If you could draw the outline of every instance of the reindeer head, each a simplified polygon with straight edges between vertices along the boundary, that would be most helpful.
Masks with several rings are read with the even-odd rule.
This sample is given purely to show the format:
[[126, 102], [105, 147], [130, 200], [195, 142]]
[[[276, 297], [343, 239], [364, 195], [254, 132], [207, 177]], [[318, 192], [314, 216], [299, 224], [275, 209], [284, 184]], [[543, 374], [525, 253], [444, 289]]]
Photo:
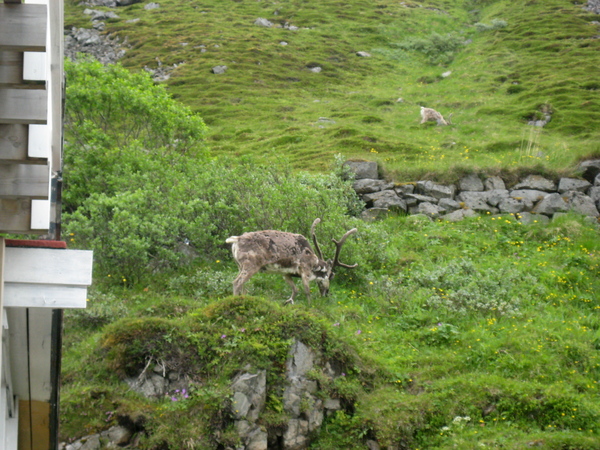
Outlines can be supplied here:
[[339, 261], [339, 255], [342, 247], [345, 241], [349, 236], [358, 230], [354, 228], [346, 232], [339, 241], [332, 239], [336, 246], [336, 250], [334, 259], [324, 260], [320, 247], [316, 237], [315, 230], [316, 225], [321, 222], [318, 217], [314, 221], [311, 227], [311, 234], [316, 253], [319, 259], [319, 263], [313, 268], [313, 276], [319, 288], [321, 296], [326, 297], [329, 291], [330, 281], [335, 277], [335, 268], [338, 267], [353, 268], [357, 267], [357, 264], [352, 265], [344, 264]]

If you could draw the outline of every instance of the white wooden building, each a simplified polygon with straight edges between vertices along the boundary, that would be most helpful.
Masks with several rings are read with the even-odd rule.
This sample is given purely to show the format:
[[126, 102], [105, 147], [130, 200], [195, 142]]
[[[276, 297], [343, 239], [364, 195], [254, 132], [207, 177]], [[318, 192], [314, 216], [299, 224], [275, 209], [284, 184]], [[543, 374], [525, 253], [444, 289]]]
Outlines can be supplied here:
[[[64, 87], [63, 60], [63, 0], [0, 0], [0, 339], [0, 450], [45, 450], [58, 448], [58, 415], [62, 312], [63, 308], [86, 308], [87, 287], [91, 284], [92, 266], [92, 251], [66, 250], [66, 244], [60, 241], [60, 205], [62, 156], [62, 111]], [[5, 239], [5, 233], [45, 235], [45, 240], [23, 240]]]

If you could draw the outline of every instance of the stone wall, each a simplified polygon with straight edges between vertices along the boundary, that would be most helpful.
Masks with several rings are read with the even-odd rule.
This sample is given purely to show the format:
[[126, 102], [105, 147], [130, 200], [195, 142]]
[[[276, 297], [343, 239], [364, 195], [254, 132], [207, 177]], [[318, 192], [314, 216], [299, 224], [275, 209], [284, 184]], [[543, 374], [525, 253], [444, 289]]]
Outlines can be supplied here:
[[374, 220], [390, 213], [422, 214], [434, 219], [453, 221], [480, 214], [512, 214], [523, 222], [541, 221], [545, 222], [557, 215], [572, 211], [579, 213], [597, 221], [600, 215], [600, 160], [581, 162], [578, 172], [581, 176], [576, 178], [566, 177], [554, 180], [538, 175], [529, 175], [510, 186], [500, 177], [474, 173], [465, 176], [453, 184], [440, 184], [432, 181], [424, 180], [413, 182], [389, 182], [379, 178], [377, 162], [364, 161], [349, 161], [344, 164], [355, 174], [354, 189], [366, 204], [366, 208], [361, 215], [364, 220]]

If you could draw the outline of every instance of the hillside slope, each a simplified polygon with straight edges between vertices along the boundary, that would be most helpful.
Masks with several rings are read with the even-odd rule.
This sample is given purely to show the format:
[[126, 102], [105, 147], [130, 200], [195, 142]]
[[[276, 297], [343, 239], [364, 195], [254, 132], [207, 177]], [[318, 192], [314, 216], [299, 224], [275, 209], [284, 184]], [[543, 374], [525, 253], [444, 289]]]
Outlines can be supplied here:
[[[145, 9], [145, 2], [118, 8], [92, 7], [116, 12], [119, 18], [106, 20], [106, 34], [126, 38], [129, 46], [121, 63], [132, 70], [174, 66], [166, 85], [173, 96], [200, 114], [211, 128], [209, 141], [212, 152], [287, 159], [297, 167], [316, 171], [328, 167], [334, 154], [380, 160], [388, 172], [412, 178], [426, 172], [439, 172], [455, 165], [500, 168], [532, 163], [556, 169], [568, 168], [577, 158], [599, 152], [600, 106], [597, 93], [599, 57], [598, 16], [567, 0], [530, 1], [478, 0], [378, 1], [366, 3], [358, 0], [313, 2], [297, 0], [273, 2], [207, 0], [200, 3], [163, 0], [157, 9]], [[420, 125], [419, 106], [433, 107], [446, 116], [452, 113], [452, 126]], [[91, 27], [90, 16], [83, 13], [85, 6], [68, 1], [65, 26]], [[529, 120], [549, 120], [545, 127], [531, 127]], [[213, 66], [228, 66], [224, 74], [212, 74]], [[261, 17], [272, 23], [269, 28], [254, 23]], [[359, 57], [356, 52], [367, 52], [370, 56]]]

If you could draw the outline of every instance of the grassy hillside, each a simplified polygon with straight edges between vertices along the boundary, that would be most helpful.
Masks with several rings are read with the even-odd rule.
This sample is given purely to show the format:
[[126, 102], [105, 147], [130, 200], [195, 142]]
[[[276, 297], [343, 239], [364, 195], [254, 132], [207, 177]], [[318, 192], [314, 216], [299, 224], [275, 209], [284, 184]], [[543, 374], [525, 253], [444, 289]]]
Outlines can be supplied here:
[[[598, 26], [590, 23], [598, 17], [583, 10], [581, 5], [568, 0], [503, 0], [357, 1], [219, 1], [187, 2], [164, 0], [156, 10], [143, 10], [144, 3], [116, 9], [120, 19], [107, 21], [107, 32], [127, 37], [130, 47], [122, 63], [131, 69], [156, 68], [158, 58], [163, 65], [179, 64], [166, 83], [172, 95], [199, 113], [211, 128], [210, 145], [214, 153], [259, 155], [268, 159], [287, 158], [298, 168], [320, 170], [329, 166], [333, 154], [380, 160], [389, 172], [409, 177], [458, 165], [496, 168], [539, 163], [555, 169], [567, 168], [579, 157], [599, 152], [600, 106], [598, 99]], [[420, 125], [419, 105], [435, 108], [447, 116], [452, 113], [453, 126]], [[89, 17], [82, 14], [84, 6], [68, 1], [66, 24], [90, 27]], [[542, 116], [542, 111], [551, 113], [553, 120], [543, 129], [529, 127], [526, 121]], [[267, 28], [253, 24], [258, 17], [269, 19], [275, 26]], [[211, 67], [225, 64], [229, 69], [222, 75], [211, 74]], [[358, 57], [357, 51], [368, 51], [372, 57]], [[309, 68], [322, 67], [321, 73], [313, 73]], [[288, 24], [299, 29], [274, 27]]]
[[[301, 339], [330, 353], [344, 364], [344, 375], [331, 384], [318, 373], [312, 374], [328, 394], [343, 399], [344, 409], [326, 419], [310, 448], [324, 450], [365, 449], [367, 439], [377, 440], [383, 448], [408, 449], [540, 448], [546, 450], [596, 450], [600, 448], [600, 316], [600, 242], [597, 225], [570, 213], [548, 224], [521, 225], [512, 215], [474, 217], [459, 223], [432, 222], [418, 217], [394, 217], [368, 224], [352, 216], [358, 201], [336, 172], [309, 174], [300, 171], [325, 172], [337, 154], [380, 161], [388, 175], [400, 178], [445, 177], [472, 169], [570, 172], [579, 158], [600, 154], [600, 105], [598, 99], [598, 18], [569, 0], [306, 1], [161, 1], [159, 9], [145, 10], [143, 3], [117, 9], [120, 19], [107, 21], [107, 32], [127, 37], [130, 47], [122, 63], [131, 70], [177, 64], [165, 88], [175, 98], [200, 114], [208, 125], [208, 151], [224, 158], [208, 158], [199, 142], [205, 127], [139, 79], [95, 66], [72, 68], [67, 104], [64, 234], [72, 247], [95, 248], [95, 278], [86, 310], [65, 312], [61, 440], [71, 440], [122, 423], [135, 424], [137, 448], [153, 450], [237, 448], [240, 444], [227, 403], [232, 375], [247, 366], [269, 371], [268, 401], [259, 425], [270, 430], [286, 426], [281, 404], [282, 373], [291, 338]], [[231, 297], [231, 283], [237, 272], [224, 238], [251, 229], [272, 228], [305, 233], [316, 216], [324, 218], [318, 232], [324, 243], [355, 226], [359, 231], [344, 244], [343, 261], [360, 264], [356, 270], [339, 270], [328, 297], [282, 307], [289, 288], [279, 276], [258, 273], [248, 284], [249, 297]], [[128, 389], [123, 378], [136, 375], [155, 360], [190, 378], [189, 398], [148, 400]], [[419, 125], [421, 104], [452, 115], [453, 126]], [[90, 26], [83, 5], [67, 1], [66, 26]], [[125, 138], [133, 125], [149, 132], [136, 140]], [[526, 124], [548, 114], [552, 119], [543, 129]], [[254, 26], [260, 16], [288, 28]], [[187, 136], [193, 152], [186, 151], [186, 139], [165, 146], [172, 136]], [[210, 73], [215, 65], [229, 66], [224, 75]], [[161, 108], [147, 98], [161, 98]]]

